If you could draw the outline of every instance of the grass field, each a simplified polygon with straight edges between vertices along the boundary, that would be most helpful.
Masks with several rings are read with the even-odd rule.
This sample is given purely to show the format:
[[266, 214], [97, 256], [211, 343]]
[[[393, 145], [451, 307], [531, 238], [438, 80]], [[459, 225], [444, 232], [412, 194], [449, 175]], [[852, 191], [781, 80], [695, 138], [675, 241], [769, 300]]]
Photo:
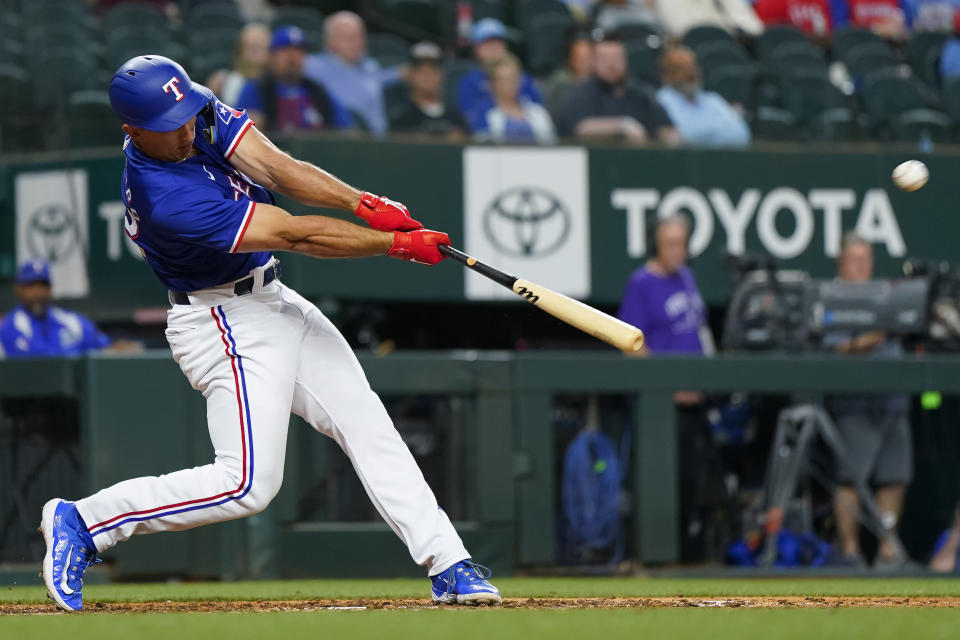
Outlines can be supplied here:
[[[648, 638], [695, 638], [699, 640], [805, 638], [960, 638], [960, 579], [680, 579], [612, 578], [508, 578], [496, 580], [506, 599], [504, 608], [433, 608], [425, 598], [426, 580], [342, 580], [211, 583], [91, 585], [85, 590], [87, 609], [83, 614], [53, 614], [42, 587], [11, 586], [0, 591], [0, 638], [174, 638], [179, 637], [276, 638], [299, 637], [332, 638], [544, 638], [601, 640], [604, 636]], [[365, 610], [329, 610], [332, 605], [366, 606]]]

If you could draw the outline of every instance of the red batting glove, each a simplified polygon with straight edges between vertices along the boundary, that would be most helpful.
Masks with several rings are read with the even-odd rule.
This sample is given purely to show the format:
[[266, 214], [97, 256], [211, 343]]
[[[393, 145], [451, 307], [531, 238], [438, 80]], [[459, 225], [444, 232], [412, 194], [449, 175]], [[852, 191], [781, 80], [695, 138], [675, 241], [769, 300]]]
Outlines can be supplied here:
[[404, 205], [384, 197], [377, 196], [365, 191], [354, 214], [365, 220], [371, 228], [382, 231], [408, 231], [423, 229], [423, 224], [411, 218], [408, 210]]
[[439, 252], [438, 245], [450, 245], [449, 236], [445, 233], [428, 230], [420, 229], [406, 233], [395, 230], [393, 244], [388, 252], [388, 256], [427, 265], [434, 265], [445, 259], [444, 255]]

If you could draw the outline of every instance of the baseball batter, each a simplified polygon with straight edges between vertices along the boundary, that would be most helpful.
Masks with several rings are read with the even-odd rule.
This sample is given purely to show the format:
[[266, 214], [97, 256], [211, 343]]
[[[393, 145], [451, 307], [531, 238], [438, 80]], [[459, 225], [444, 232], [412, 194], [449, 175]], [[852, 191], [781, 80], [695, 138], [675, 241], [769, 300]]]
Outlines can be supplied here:
[[[206, 397], [208, 428], [216, 452], [213, 463], [164, 475], [127, 480], [76, 502], [52, 499], [43, 508], [41, 528], [47, 547], [42, 573], [49, 595], [62, 610], [82, 610], [82, 577], [100, 553], [136, 534], [178, 530], [257, 514], [268, 505], [281, 486], [290, 411], [302, 417], [316, 430], [334, 439], [348, 456], [377, 510], [432, 579], [432, 599], [444, 603], [500, 603], [500, 592], [486, 580], [488, 573], [474, 563], [368, 382], [347, 342], [315, 306], [280, 282], [275, 251], [291, 251], [324, 259], [383, 255], [433, 265], [444, 259], [436, 246], [450, 243], [447, 234], [423, 229], [402, 204], [355, 189], [322, 170], [283, 153], [259, 132], [247, 115], [220, 102], [206, 87], [193, 83], [178, 63], [158, 55], [133, 57], [114, 74], [109, 89], [111, 104], [124, 123], [126, 165], [122, 181], [126, 233], [140, 248], [147, 263], [171, 292], [166, 335], [174, 358], [193, 387]], [[293, 216], [275, 205], [269, 188], [310, 206], [354, 211], [370, 228], [319, 215]]]

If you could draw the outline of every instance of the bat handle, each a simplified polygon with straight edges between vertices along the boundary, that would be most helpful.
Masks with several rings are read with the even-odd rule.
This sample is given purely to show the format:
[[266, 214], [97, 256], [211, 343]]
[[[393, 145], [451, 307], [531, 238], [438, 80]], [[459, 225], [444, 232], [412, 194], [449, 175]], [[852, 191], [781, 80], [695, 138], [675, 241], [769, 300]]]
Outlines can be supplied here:
[[455, 248], [449, 245], [442, 245], [443, 244], [437, 246], [441, 254], [465, 264], [471, 264], [467, 261], [471, 260], [470, 256]]

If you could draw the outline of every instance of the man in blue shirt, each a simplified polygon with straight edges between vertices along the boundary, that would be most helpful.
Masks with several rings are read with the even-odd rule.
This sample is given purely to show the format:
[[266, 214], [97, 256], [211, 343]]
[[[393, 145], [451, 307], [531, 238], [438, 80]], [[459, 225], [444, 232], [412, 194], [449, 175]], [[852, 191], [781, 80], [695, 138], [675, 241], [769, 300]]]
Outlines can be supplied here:
[[111, 343], [110, 339], [96, 328], [92, 322], [82, 315], [52, 305], [50, 267], [46, 262], [38, 259], [25, 262], [19, 269], [15, 279], [14, 294], [19, 304], [0, 321], [0, 357], [16, 358], [27, 357], [52, 357], [76, 355], [89, 351], [108, 348]]
[[[486, 130], [486, 114], [495, 106], [487, 71], [487, 67], [504, 57], [508, 51], [506, 43], [507, 30], [500, 21], [492, 18], [487, 18], [477, 22], [473, 28], [471, 39], [475, 59], [481, 68], [468, 72], [462, 77], [458, 86], [457, 103], [472, 131]], [[526, 73], [522, 73], [518, 97], [542, 105], [542, 100], [532, 78]]]
[[383, 90], [388, 87], [401, 81], [401, 74], [398, 68], [383, 69], [377, 61], [367, 56], [365, 25], [359, 16], [349, 10], [331, 14], [324, 22], [324, 41], [325, 53], [309, 55], [304, 66], [304, 75], [315, 82], [324, 84], [344, 107], [364, 121], [356, 124], [376, 135], [386, 135], [388, 127]]
[[661, 64], [662, 87], [657, 93], [657, 100], [669, 116], [685, 144], [708, 146], [745, 146], [750, 143], [751, 133], [743, 117], [731, 107], [721, 95], [702, 90], [700, 70], [694, 52], [686, 47], [676, 47], [664, 53]]
[[350, 128], [351, 120], [349, 114], [330, 93], [323, 83], [312, 81], [304, 77], [303, 71], [306, 52], [303, 31], [296, 27], [280, 27], [273, 33], [267, 72], [260, 78], [248, 81], [238, 96], [237, 107], [248, 112], [261, 129], [287, 134], [297, 130], [324, 130]]

